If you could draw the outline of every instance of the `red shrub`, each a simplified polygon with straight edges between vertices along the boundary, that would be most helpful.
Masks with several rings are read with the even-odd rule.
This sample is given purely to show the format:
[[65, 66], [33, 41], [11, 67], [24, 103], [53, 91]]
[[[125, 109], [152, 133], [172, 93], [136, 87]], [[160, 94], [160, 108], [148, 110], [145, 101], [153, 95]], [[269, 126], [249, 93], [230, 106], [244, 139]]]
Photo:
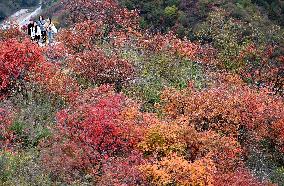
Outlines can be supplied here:
[[147, 185], [146, 179], [142, 173], [139, 168], [140, 165], [145, 163], [145, 160], [142, 154], [138, 152], [132, 152], [128, 157], [124, 158], [119, 157], [117, 158], [111, 158], [110, 161], [106, 161], [103, 168], [104, 174], [101, 178], [98, 184], [103, 186], [106, 185]]
[[9, 39], [17, 39], [19, 41], [23, 40], [26, 36], [26, 34], [19, 29], [18, 25], [13, 25], [13, 23], [9, 29], [0, 29], [0, 41], [5, 41]]
[[225, 186], [229, 185], [234, 186], [258, 186], [273, 185], [271, 184], [266, 184], [259, 181], [252, 175], [250, 171], [245, 168], [238, 168], [235, 172], [231, 172], [227, 174], [220, 174], [222, 175], [217, 174], [215, 175], [214, 184], [214, 185], [219, 186]]
[[127, 10], [126, 8], [119, 6], [117, 1], [113, 0], [96, 1], [90, 0], [81, 1], [73, 0], [64, 0], [63, 2], [68, 12], [69, 10], [69, 22], [73, 23], [77, 23], [82, 22], [87, 20], [91, 20], [97, 22], [102, 22], [111, 29], [115, 29], [118, 25], [124, 28], [133, 27], [137, 27], [138, 23], [138, 19], [137, 12]]
[[109, 57], [100, 49], [93, 49], [93, 50], [80, 53], [71, 57], [69, 60], [68, 66], [76, 72], [76, 74], [81, 75], [87, 79], [92, 81], [98, 84], [108, 83], [123, 82], [129, 79], [133, 76], [134, 69], [132, 65], [128, 61], [121, 59], [114, 55]]
[[60, 177], [61, 174], [66, 175], [60, 178], [69, 182], [79, 177], [77, 174], [88, 174], [94, 177], [104, 174], [103, 163], [106, 163], [115, 157], [127, 157], [139, 139], [136, 135], [140, 135], [139, 130], [135, 130], [135, 122], [127, 122], [129, 121], [125, 116], [126, 103], [129, 103], [124, 96], [114, 93], [110, 87], [103, 86], [97, 89], [87, 91], [83, 94], [77, 97], [77, 99], [71, 103], [69, 108], [58, 112], [57, 117], [58, 131], [56, 137], [50, 141], [51, 146], [46, 149], [43, 158], [45, 160], [47, 168], [52, 171], [52, 173]]
[[13, 84], [17, 79], [21, 78], [23, 79], [32, 68], [39, 62], [43, 61], [43, 57], [41, 53], [41, 49], [36, 45], [32, 43], [28, 40], [24, 40], [23, 42], [19, 42], [15, 39], [11, 39], [4, 41], [0, 42], [0, 67], [1, 65], [0, 72], [0, 96], [8, 89], [13, 89]]
[[42, 86], [42, 88], [51, 93], [59, 96], [67, 101], [70, 101], [75, 99], [79, 92], [79, 86], [74, 78], [73, 78], [68, 74], [68, 70], [65, 70], [60, 67], [61, 66], [47, 61], [37, 64], [29, 74], [29, 80], [32, 82]]

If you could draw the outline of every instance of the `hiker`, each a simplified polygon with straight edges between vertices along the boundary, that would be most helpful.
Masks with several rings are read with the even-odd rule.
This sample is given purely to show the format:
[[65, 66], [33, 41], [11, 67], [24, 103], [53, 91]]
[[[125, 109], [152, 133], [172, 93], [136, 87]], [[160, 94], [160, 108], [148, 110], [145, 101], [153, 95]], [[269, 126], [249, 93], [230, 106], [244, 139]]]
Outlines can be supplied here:
[[28, 26], [27, 25], [28, 34], [31, 38], [31, 29], [34, 25], [34, 24], [33, 20], [30, 20]]
[[45, 43], [46, 43], [47, 32], [46, 31], [45, 24], [46, 22], [42, 16], [40, 16], [38, 22], [39, 27], [40, 27], [42, 39], [44, 44]]
[[48, 42], [49, 44], [53, 42], [54, 34], [57, 33], [57, 30], [55, 26], [51, 20], [52, 19], [48, 18], [45, 26], [47, 30], [48, 36]]
[[33, 24], [31, 28], [30, 26], [30, 36], [32, 41], [35, 41], [36, 32], [36, 28]]
[[37, 23], [38, 22], [34, 22], [35, 32], [35, 41], [38, 43], [41, 37], [41, 30]]
[[51, 28], [50, 30], [51, 19], [49, 18], [47, 18], [47, 20], [44, 26], [45, 26], [45, 27], [47, 31], [47, 37], [48, 35], [47, 39], [48, 37], [48, 43], [50, 43], [51, 37]]

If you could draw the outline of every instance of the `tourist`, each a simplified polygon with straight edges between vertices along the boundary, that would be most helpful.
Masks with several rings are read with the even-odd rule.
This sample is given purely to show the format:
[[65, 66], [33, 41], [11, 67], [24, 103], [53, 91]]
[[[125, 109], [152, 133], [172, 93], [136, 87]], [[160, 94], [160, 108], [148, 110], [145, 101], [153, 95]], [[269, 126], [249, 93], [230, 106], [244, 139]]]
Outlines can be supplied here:
[[36, 32], [36, 28], [33, 24], [31, 28], [30, 26], [30, 36], [32, 41], [35, 41]]
[[41, 30], [39, 26], [36, 22], [34, 22], [35, 32], [35, 41], [38, 42], [39, 42], [39, 41], [41, 37]]
[[31, 29], [34, 25], [34, 21], [32, 20], [30, 20], [28, 25], [27, 28], [28, 34], [31, 38], [31, 30], [33, 29]]
[[45, 26], [47, 30], [48, 36], [48, 41], [49, 45], [51, 43], [53, 43], [54, 34], [57, 33], [57, 30], [55, 26], [51, 20], [52, 19], [48, 18]]
[[38, 22], [38, 24], [41, 30], [41, 34], [43, 42], [44, 43], [46, 43], [47, 35], [47, 34], [45, 26], [46, 22], [42, 16], [40, 16]]

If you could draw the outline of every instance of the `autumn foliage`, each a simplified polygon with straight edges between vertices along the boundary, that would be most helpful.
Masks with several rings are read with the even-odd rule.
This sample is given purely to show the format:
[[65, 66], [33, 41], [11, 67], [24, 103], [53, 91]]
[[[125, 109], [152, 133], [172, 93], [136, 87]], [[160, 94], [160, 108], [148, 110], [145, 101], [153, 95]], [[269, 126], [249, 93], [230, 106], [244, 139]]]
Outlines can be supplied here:
[[180, 117], [188, 119], [190, 124], [195, 127], [199, 131], [208, 131], [212, 130], [224, 135], [229, 136], [238, 141], [239, 141], [244, 151], [244, 156], [246, 157], [252, 145], [262, 140], [271, 139], [274, 147], [280, 151], [282, 151], [281, 132], [281, 125], [283, 125], [283, 112], [281, 108], [283, 108], [283, 101], [268, 94], [265, 90], [259, 91], [255, 91], [245, 86], [222, 86], [217, 88], [215, 87], [199, 92], [190, 88], [181, 92], [171, 91], [169, 90], [165, 91], [162, 97], [165, 104], [163, 107], [165, 113], [167, 113], [169, 117], [178, 118]]
[[0, 40], [3, 41], [7, 40], [8, 39], [17, 39], [19, 41], [23, 40], [26, 36], [18, 27], [18, 25], [11, 23], [10, 28], [8, 29], [4, 29], [2, 30], [1, 28], [0, 33]]
[[72, 23], [77, 23], [82, 22], [88, 20], [96, 20], [96, 22], [102, 22], [106, 27], [106, 32], [109, 30], [116, 30], [117, 26], [121, 26], [124, 28], [133, 27], [133, 24], [136, 28], [137, 24], [137, 12], [128, 10], [119, 6], [117, 1], [112, 0], [98, 1], [88, 0], [84, 1], [68, 0], [64, 0], [63, 2], [69, 12], [69, 21]]
[[11, 127], [12, 123], [12, 113], [10, 111], [3, 108], [0, 108], [0, 130], [1, 128], [0, 137], [0, 145], [1, 149], [7, 148], [13, 139], [13, 133], [8, 129]]
[[133, 76], [134, 70], [133, 66], [126, 60], [120, 59], [116, 56], [107, 56], [103, 50], [97, 49], [93, 49], [93, 50], [80, 53], [71, 57], [69, 60], [68, 66], [77, 74], [81, 76], [98, 84], [108, 83], [123, 82], [130, 79]]
[[[240, 69], [230, 72], [221, 65], [226, 59], [222, 59], [218, 50], [211, 46], [179, 38], [173, 33], [164, 34], [142, 31], [138, 25], [139, 16], [136, 11], [130, 11], [121, 7], [116, 0], [99, 1], [87, 0], [83, 1], [63, 0], [63, 4], [69, 13], [68, 18], [71, 22], [68, 28], [63, 28], [57, 36], [54, 44], [41, 48], [27, 39], [6, 33], [6, 38], [0, 41], [0, 90], [2, 98], [0, 102], [0, 151], [21, 151], [13, 146], [13, 138], [28, 128], [37, 140], [32, 141], [32, 147], [28, 146], [20, 150], [24, 152], [32, 149], [35, 154], [33, 160], [34, 164], [26, 166], [33, 171], [43, 171], [48, 179], [43, 181], [47, 185], [59, 184], [68, 185], [169, 185], [217, 186], [236, 185], [244, 186], [268, 185], [274, 181], [267, 177], [260, 177], [257, 169], [249, 164], [257, 148], [259, 154], [273, 162], [278, 171], [283, 165], [284, 141], [284, 103], [280, 93], [282, 88], [282, 71], [281, 56], [273, 56], [274, 47], [260, 49], [253, 45], [249, 45], [236, 55], [233, 62], [238, 62]], [[16, 89], [19, 82], [28, 88], [26, 98], [16, 93], [9, 95], [9, 91]], [[15, 113], [10, 113], [6, 103], [13, 105]], [[174, 75], [176, 87], [167, 81]], [[260, 60], [262, 65], [255, 65], [254, 60]], [[23, 136], [22, 141], [27, 142], [29, 137]], [[151, 101], [151, 109], [146, 108]], [[150, 101], [144, 98], [150, 96]]]
[[213, 178], [214, 166], [211, 161], [207, 159], [203, 159], [193, 162], [195, 163], [190, 163], [184, 159], [180, 157], [174, 155], [171, 157], [166, 157], [161, 161], [151, 165], [145, 165], [141, 168], [147, 176], [151, 178], [151, 183], [154, 185], [166, 185], [170, 184], [187, 185], [213, 185]]
[[19, 79], [23, 79], [27, 74], [30, 71], [35, 67], [37, 63], [42, 62], [43, 58], [41, 51], [38, 46], [35, 45], [28, 40], [24, 40], [23, 42], [19, 42], [15, 39], [9, 39], [9, 40], [1, 42], [0, 47], [0, 57], [1, 55], [0, 63], [1, 67], [0, 72], [0, 85], [1, 97], [10, 89], [14, 89], [13, 84]]
[[[50, 151], [43, 157], [48, 161], [54, 165], [58, 164], [57, 169], [61, 166], [66, 167], [67, 174], [74, 174], [72, 171], [73, 168], [79, 171], [83, 171], [89, 174], [97, 176], [103, 174], [104, 162], [117, 156], [121, 156], [130, 153], [132, 148], [137, 144], [139, 130], [134, 128], [136, 123], [127, 122], [128, 120], [123, 117], [124, 111], [127, 107], [127, 101], [125, 97], [119, 94], [115, 94], [111, 87], [104, 87], [104, 86], [97, 89], [87, 91], [71, 104], [71, 107], [57, 113], [58, 135], [56, 138], [60, 142], [52, 145]], [[58, 151], [63, 154], [59, 160], [51, 154]], [[59, 162], [67, 163], [67, 167]], [[56, 170], [50, 166], [51, 170]]]
[[283, 95], [283, 75], [284, 67], [283, 60], [281, 60], [284, 56], [277, 54], [277, 50], [281, 50], [276, 46], [267, 46], [263, 49], [258, 49], [255, 45], [251, 44], [242, 51], [240, 53], [240, 61], [248, 66], [242, 70], [241, 74], [243, 78], [259, 87], [266, 87], [277, 94]]
[[74, 78], [68, 76], [68, 72], [61, 69], [60, 65], [54, 64], [50, 62], [46, 61], [45, 61], [33, 67], [33, 71], [30, 72], [28, 79], [34, 83], [38, 85], [43, 87], [44, 90], [49, 92], [62, 98], [67, 101], [72, 100], [75, 98], [78, 93], [79, 89], [79, 86]]

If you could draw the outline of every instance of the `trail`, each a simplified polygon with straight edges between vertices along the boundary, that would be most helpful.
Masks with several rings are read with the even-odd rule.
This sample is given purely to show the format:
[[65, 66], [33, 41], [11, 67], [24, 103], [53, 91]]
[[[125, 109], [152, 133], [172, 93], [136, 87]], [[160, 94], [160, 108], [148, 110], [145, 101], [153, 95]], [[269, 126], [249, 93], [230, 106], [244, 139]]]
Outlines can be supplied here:
[[40, 14], [41, 10], [41, 6], [42, 8], [41, 4], [39, 7], [32, 12], [27, 15], [27, 16], [22, 19], [22, 18], [17, 19], [17, 21], [21, 27], [22, 26], [28, 24], [30, 19]]
[[41, 2], [38, 7], [35, 9], [22, 9], [16, 12], [12, 15], [3, 23], [1, 25], [2, 28], [9, 27], [9, 23], [11, 22], [15, 22], [16, 23], [21, 27], [24, 25], [28, 24], [30, 19], [34, 17], [35, 17], [40, 14], [42, 6], [41, 7]]

